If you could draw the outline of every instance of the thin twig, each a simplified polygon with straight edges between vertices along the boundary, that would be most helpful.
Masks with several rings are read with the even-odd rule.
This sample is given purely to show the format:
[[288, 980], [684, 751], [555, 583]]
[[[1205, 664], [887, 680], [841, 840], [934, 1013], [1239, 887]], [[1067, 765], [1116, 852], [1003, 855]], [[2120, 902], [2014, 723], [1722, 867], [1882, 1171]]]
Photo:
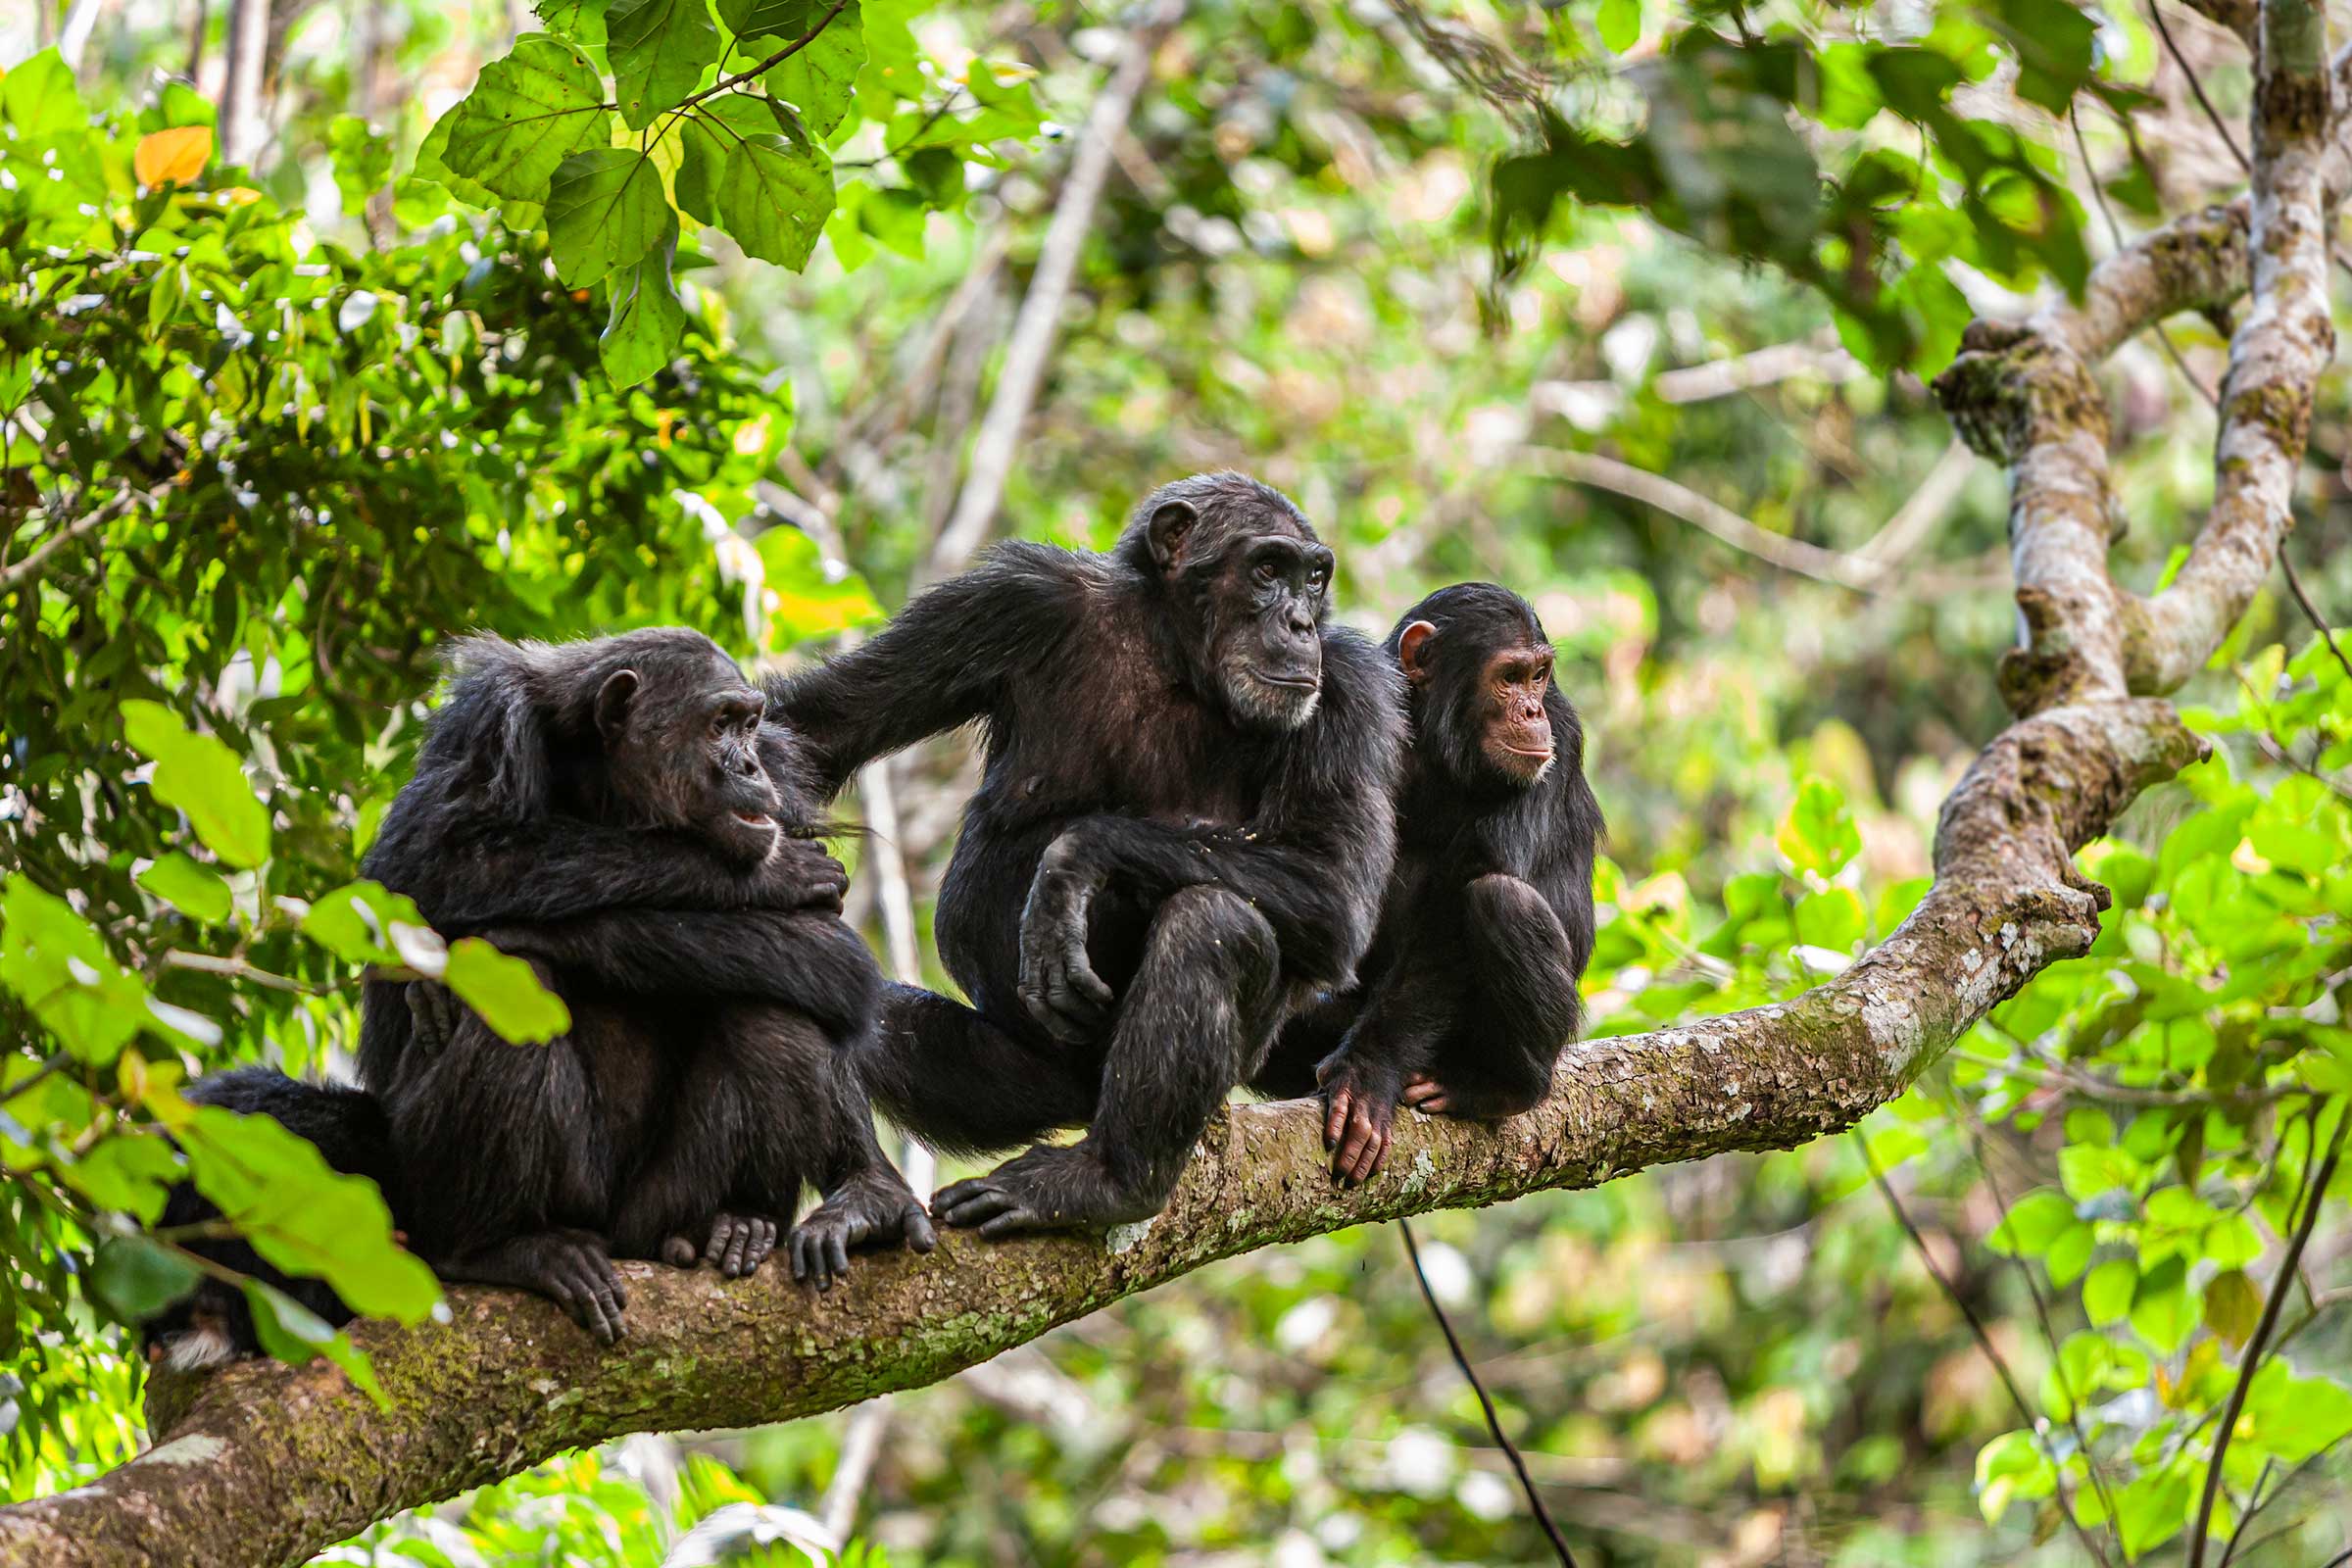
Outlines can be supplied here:
[[[2102, 214], [2116, 251], [2126, 249], [2127, 241], [2091, 159], [2077, 110], [2070, 103], [2068, 115], [2080, 160], [2096, 204]], [[2207, 404], [2218, 412], [2218, 395], [2193, 373], [2163, 322], [2159, 320], [2151, 323], [2154, 334], [2180, 373]]]
[[2292, 594], [2305, 614], [2327, 643], [2332, 655], [2348, 675], [2352, 675], [2352, 662], [2337, 643], [2330, 625], [2323, 618], [2303, 584], [2282, 540], [2278, 558]]
[[47, 537], [21, 561], [0, 569], [0, 592], [5, 592], [35, 573], [48, 557], [68, 543], [82, 537], [118, 517], [134, 506], [157, 501], [177, 482], [176, 477], [145, 490], [126, 489], [119, 492], [105, 504], [66, 524]]
[[[1924, 1237], [1899, 1199], [1865, 1141], [1857, 1141], [1863, 1159], [1888, 1207], [1921, 1257], [1923, 1264], [1950, 1301], [1960, 1310], [1982, 1351], [1991, 1365], [2023, 1420], [2047, 1453], [2040, 1432], [2043, 1423], [2034, 1414], [2004, 1357], [2000, 1354], [1979, 1313], [1937, 1264]], [[2062, 1469], [2053, 1457], [2052, 1465], [2062, 1512], [2090, 1555], [2104, 1568], [2110, 1568], [2110, 1558], [2078, 1515]]]
[[2240, 1371], [2216, 1431], [2202, 1494], [2188, 1544], [2187, 1568], [2202, 1568], [2211, 1521], [2221, 1489], [2225, 1457], [2269, 1339], [2298, 1271], [2301, 1255], [2314, 1228], [2341, 1152], [2346, 1121], [2340, 1121], [2330, 1148], [2308, 1185], [2310, 1200], [2274, 1280], [2260, 1319], [2241, 1355]]
[[1479, 1400], [1487, 1427], [1512, 1467], [1537, 1520], [1564, 1568], [1575, 1568], [1575, 1560], [1559, 1529], [1538, 1492], [1519, 1449], [1504, 1433], [1494, 1402], [1473, 1368], [1445, 1310], [1438, 1299], [1423, 1267], [1422, 1260], [1409, 1221], [1400, 1218], [1397, 1222], [1424, 1298], [1440, 1327], [1453, 1359]]
[[2163, 43], [2178, 68], [2183, 74], [2198, 104], [2241, 170], [2251, 170], [2251, 164], [2210, 100], [2197, 74], [2187, 61], [2164, 20], [2160, 0], [2149, 0], [2149, 13]]
[[683, 100], [677, 107], [681, 113], [719, 93], [759, 76], [806, 48], [819, 36], [847, 7], [849, 0], [837, 1], [807, 34], [735, 75], [722, 77], [710, 86]]

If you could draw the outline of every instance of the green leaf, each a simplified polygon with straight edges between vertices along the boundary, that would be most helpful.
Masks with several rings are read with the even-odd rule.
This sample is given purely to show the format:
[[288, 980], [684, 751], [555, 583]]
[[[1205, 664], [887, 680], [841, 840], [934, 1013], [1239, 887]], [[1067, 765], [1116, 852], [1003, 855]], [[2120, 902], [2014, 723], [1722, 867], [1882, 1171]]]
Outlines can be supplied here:
[[231, 891], [224, 879], [181, 852], [172, 851], [133, 877], [137, 885], [185, 913], [210, 925], [226, 921], [232, 906]]
[[392, 165], [392, 143], [372, 133], [366, 122], [353, 115], [340, 115], [330, 122], [328, 138], [332, 168], [346, 216], [359, 217], [371, 197], [389, 182]]
[[[438, 156], [448, 170], [498, 197], [545, 204], [557, 170], [573, 154], [608, 147], [612, 137], [612, 113], [605, 105], [603, 84], [592, 63], [572, 44], [545, 33], [518, 36], [508, 56], [484, 67], [472, 92], [442, 119], [447, 131]], [[419, 173], [433, 178], [420, 152]]]
[[2095, 1234], [2092, 1226], [2079, 1221], [2055, 1238], [2044, 1253], [2044, 1265], [2053, 1282], [2060, 1286], [2070, 1285], [2082, 1274], [2095, 1248]]
[[2263, 1297], [2242, 1270], [2233, 1268], [2215, 1275], [2203, 1290], [2203, 1318], [2208, 1327], [2232, 1347], [2242, 1347], [2251, 1335], [2259, 1319], [2264, 1303]]
[[[813, 137], [829, 137], [846, 117], [856, 79], [866, 59], [862, 15], [858, 0], [850, 0], [813, 39], [764, 74], [766, 90], [795, 107]], [[813, 15], [819, 19], [826, 13], [811, 8]]]
[[603, 148], [571, 154], [558, 168], [551, 185], [546, 214], [550, 241], [560, 279], [568, 287], [586, 287], [643, 259], [675, 221], [662, 191], [660, 174], [650, 157], [630, 148]]
[[670, 274], [676, 240], [673, 235], [634, 267], [614, 275], [610, 281], [610, 319], [599, 340], [600, 358], [614, 386], [631, 386], [648, 378], [669, 363], [682, 341], [688, 318]]
[[1640, 41], [1642, 22], [1641, 0], [1601, 0], [1595, 16], [1595, 24], [1600, 41], [1613, 54], [1623, 55]]
[[729, 154], [720, 173], [716, 199], [722, 221], [747, 254], [796, 270], [807, 264], [835, 201], [830, 160], [819, 147], [769, 132], [748, 137]]
[[257, 866], [269, 855], [270, 814], [253, 790], [235, 754], [216, 737], [189, 732], [172, 710], [154, 702], [133, 699], [121, 705], [126, 741], [156, 762], [151, 787], [157, 799], [185, 812], [199, 838], [222, 859], [239, 867]]
[[2284, 1463], [2296, 1465], [2352, 1435], [2352, 1391], [2326, 1377], [2284, 1377], [2274, 1375], [2257, 1398], [2249, 1398], [2247, 1410], [2270, 1452]]
[[145, 984], [116, 961], [97, 933], [65, 901], [40, 889], [20, 871], [0, 885], [0, 985], [6, 985], [75, 1058], [95, 1064], [107, 1063], [143, 1028], [155, 1027]]
[[87, 1282], [90, 1295], [122, 1323], [134, 1325], [153, 1317], [191, 1292], [202, 1277], [199, 1270], [178, 1253], [145, 1236], [113, 1237], [100, 1246]]
[[2072, 1206], [2060, 1193], [2044, 1188], [2028, 1195], [2010, 1208], [2005, 1218], [1987, 1235], [1986, 1245], [1996, 1251], [2011, 1255], [2040, 1255], [2059, 1238], [2078, 1223]]
[[300, 930], [339, 958], [356, 963], [404, 964], [429, 975], [440, 975], [447, 955], [438, 937], [430, 930], [412, 899], [390, 892], [374, 881], [362, 879], [332, 891], [313, 903], [301, 919]]
[[1866, 917], [1858, 895], [1850, 888], [1835, 887], [1800, 898], [1793, 908], [1793, 921], [1799, 941], [1838, 953], [1850, 953], [1867, 937]]
[[289, 1274], [323, 1279], [355, 1311], [416, 1323], [429, 1314], [441, 1298], [431, 1269], [394, 1241], [391, 1217], [373, 1182], [333, 1170], [317, 1147], [265, 1114], [240, 1114], [219, 1106], [196, 1105], [188, 1119], [172, 1127], [195, 1184], [265, 1260]]
[[2168, 1355], [2181, 1348], [2196, 1325], [2198, 1313], [2186, 1287], [2184, 1263], [2178, 1257], [2168, 1257], [2143, 1274], [2135, 1289], [2130, 1318], [2134, 1332], [2153, 1348]]
[[710, 18], [708, 0], [613, 0], [606, 16], [610, 59], [623, 123], [634, 130], [648, 126], [656, 116], [674, 107], [696, 88], [706, 69], [715, 63], [719, 50], [717, 27]]
[[774, 37], [785, 40], [795, 40], [803, 36], [828, 7], [819, 5], [816, 0], [717, 0], [716, 7], [720, 19], [737, 38]]
[[480, 938], [464, 938], [450, 946], [444, 982], [501, 1037], [516, 1044], [540, 1044], [559, 1037], [570, 1028], [570, 1013], [562, 999], [542, 986], [528, 961], [507, 956]]
[[1815, 775], [1804, 780], [1776, 833], [1776, 844], [1794, 868], [1801, 872], [1809, 870], [1825, 878], [1832, 876], [1860, 851], [1859, 833], [1838, 789], [1828, 780]]
[[673, 186], [679, 209], [706, 224], [719, 224], [716, 191], [720, 172], [733, 150], [750, 136], [779, 131], [775, 101], [731, 91], [705, 101], [680, 122], [682, 156]]
[[2178, 1464], [2169, 1468], [2143, 1474], [2116, 1493], [2116, 1522], [2126, 1554], [2133, 1559], [2164, 1544], [2183, 1528], [2192, 1502], [2192, 1484], [2188, 1470]]
[[535, 0], [533, 12], [555, 32], [588, 47], [602, 47], [607, 41], [606, 14], [611, 0]]
[[0, 80], [0, 112], [24, 139], [52, 137], [63, 131], [83, 129], [90, 118], [75, 86], [74, 75], [56, 49], [50, 47], [7, 69], [5, 78]]
[[164, 1209], [168, 1187], [181, 1175], [182, 1164], [174, 1149], [161, 1137], [119, 1131], [76, 1159], [55, 1165], [62, 1178], [102, 1209], [128, 1213], [144, 1225], [152, 1225]]
[[2105, 1261], [2090, 1269], [2083, 1282], [2082, 1293], [2085, 1313], [2092, 1326], [2106, 1327], [2123, 1320], [2129, 1313], [2139, 1278], [2138, 1265], [2131, 1258], [2118, 1258]]
[[321, 1355], [340, 1368], [381, 1409], [390, 1409], [390, 1401], [383, 1392], [368, 1357], [320, 1317], [283, 1292], [260, 1280], [248, 1278], [244, 1292], [262, 1348], [275, 1359], [296, 1366]]
[[779, 649], [883, 619], [883, 612], [866, 582], [855, 572], [834, 576], [827, 571], [815, 542], [798, 527], [776, 526], [760, 533], [753, 543], [763, 564], [766, 587], [779, 598], [770, 622], [770, 644]]

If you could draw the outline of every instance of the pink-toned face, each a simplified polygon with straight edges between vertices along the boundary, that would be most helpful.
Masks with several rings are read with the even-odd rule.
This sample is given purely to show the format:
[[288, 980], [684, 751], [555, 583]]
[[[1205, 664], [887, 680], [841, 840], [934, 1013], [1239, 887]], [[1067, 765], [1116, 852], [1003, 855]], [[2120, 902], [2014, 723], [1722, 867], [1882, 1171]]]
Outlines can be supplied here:
[[[1503, 648], [1490, 655], [1477, 676], [1479, 744], [1482, 755], [1499, 775], [1529, 785], [1543, 777], [1554, 760], [1554, 737], [1544, 700], [1553, 670], [1554, 652], [1547, 644], [1532, 643]], [[1427, 679], [1426, 647], [1436, 628], [1429, 622], [1417, 621], [1404, 629], [1399, 641], [1399, 660], [1409, 679]]]

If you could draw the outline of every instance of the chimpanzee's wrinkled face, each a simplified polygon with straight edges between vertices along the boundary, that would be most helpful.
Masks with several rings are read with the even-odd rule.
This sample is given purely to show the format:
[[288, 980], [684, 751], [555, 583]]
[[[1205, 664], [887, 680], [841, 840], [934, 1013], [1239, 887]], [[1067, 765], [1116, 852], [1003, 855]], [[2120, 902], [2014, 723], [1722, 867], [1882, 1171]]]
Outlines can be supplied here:
[[1211, 652], [1225, 701], [1237, 718], [1254, 726], [1287, 731], [1303, 726], [1318, 709], [1322, 671], [1320, 626], [1327, 610], [1333, 555], [1325, 546], [1285, 534], [1235, 537], [1223, 552], [1212, 596]]
[[597, 717], [617, 791], [654, 823], [703, 835], [720, 854], [755, 864], [771, 855], [783, 832], [776, 819], [780, 797], [762, 757], [761, 731], [764, 698], [713, 645], [707, 661], [651, 660], [608, 677], [597, 697]]

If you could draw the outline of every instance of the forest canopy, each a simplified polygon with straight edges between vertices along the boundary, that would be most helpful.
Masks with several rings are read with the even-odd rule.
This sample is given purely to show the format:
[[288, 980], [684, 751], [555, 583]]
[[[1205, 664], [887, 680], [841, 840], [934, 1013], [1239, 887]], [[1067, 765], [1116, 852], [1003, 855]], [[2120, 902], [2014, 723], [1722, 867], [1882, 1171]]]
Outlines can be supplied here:
[[[2340, 25], [2305, 0], [1920, 0], [1919, 4], [997, 6], [917, 0], [29, 0], [0, 38], [0, 1563], [232, 1561], [958, 1564], [1541, 1562], [1552, 1553], [1421, 1295], [1443, 1307], [1580, 1563], [2331, 1563], [2352, 1546], [2352, 1181], [2339, 1160], [2352, 1079], [2352, 662], [2347, 385], [2333, 359], [2352, 109]], [[1608, 822], [1585, 1030], [1543, 1107], [1494, 1129], [1404, 1115], [1390, 1174], [1336, 1193], [1301, 1106], [1235, 1106], [1149, 1227], [868, 1261], [821, 1301], [774, 1267], [744, 1283], [628, 1265], [643, 1338], [607, 1355], [541, 1301], [440, 1282], [403, 1246], [379, 1193], [270, 1120], [190, 1102], [189, 1082], [239, 1063], [348, 1080], [366, 974], [435, 976], [522, 1052], [567, 1027], [527, 967], [358, 872], [416, 752], [451, 640], [694, 627], [751, 668], [805, 668], [1006, 537], [1103, 549], [1153, 485], [1233, 466], [1291, 494], [1336, 553], [1338, 618], [1373, 637], [1439, 584], [1504, 582], [1542, 613]], [[870, 766], [842, 802], [849, 916], [897, 977], [946, 989], [930, 927], [978, 751], [958, 737]], [[219, 1204], [270, 1266], [326, 1281], [367, 1318], [340, 1332], [269, 1284], [238, 1279], [270, 1356], [215, 1375], [149, 1371], [131, 1326], [219, 1270], [160, 1218], [178, 1181]]]

